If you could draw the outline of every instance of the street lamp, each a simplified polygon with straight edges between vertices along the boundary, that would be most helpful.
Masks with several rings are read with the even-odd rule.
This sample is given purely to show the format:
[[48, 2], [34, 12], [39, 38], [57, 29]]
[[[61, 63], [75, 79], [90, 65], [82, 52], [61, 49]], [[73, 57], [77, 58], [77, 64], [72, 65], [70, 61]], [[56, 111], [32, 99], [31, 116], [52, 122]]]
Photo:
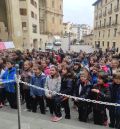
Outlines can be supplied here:
[[71, 35], [71, 33], [69, 31], [68, 40], [68, 50], [70, 51], [71, 40], [70, 42], [71, 39], [70, 37]]

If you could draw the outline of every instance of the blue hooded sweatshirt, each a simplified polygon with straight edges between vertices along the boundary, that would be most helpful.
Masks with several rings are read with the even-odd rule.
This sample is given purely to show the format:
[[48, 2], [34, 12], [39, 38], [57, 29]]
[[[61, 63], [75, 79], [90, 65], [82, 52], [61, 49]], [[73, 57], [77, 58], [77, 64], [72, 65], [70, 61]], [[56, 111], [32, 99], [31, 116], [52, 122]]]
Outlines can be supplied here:
[[[2, 81], [3, 81], [4, 85], [5, 91], [12, 93], [15, 93], [16, 91], [16, 81], [15, 80], [16, 68], [14, 67], [10, 69], [6, 69], [5, 72], [2, 77]], [[6, 81], [12, 81], [14, 82], [4, 83], [4, 82], [8, 82]]]

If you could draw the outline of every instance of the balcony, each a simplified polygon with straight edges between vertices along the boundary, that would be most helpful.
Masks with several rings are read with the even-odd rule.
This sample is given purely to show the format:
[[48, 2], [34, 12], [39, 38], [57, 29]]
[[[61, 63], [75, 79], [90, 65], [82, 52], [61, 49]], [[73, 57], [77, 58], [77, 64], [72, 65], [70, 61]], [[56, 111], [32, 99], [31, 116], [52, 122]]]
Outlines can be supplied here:
[[112, 26], [117, 26], [118, 24], [116, 21], [112, 23]]
[[111, 26], [110, 22], [109, 24], [108, 22], [106, 25], [107, 28], [110, 28]]
[[104, 11], [103, 14], [104, 18], [106, 15], [106, 11]]
[[97, 16], [96, 14], [95, 19], [98, 20], [98, 15]]
[[108, 12], [109, 15], [112, 14], [112, 9], [109, 9]]
[[102, 17], [102, 13], [100, 13], [99, 16], [100, 19]]
[[114, 11], [117, 12], [119, 11], [119, 5], [115, 5], [117, 6], [114, 6]]

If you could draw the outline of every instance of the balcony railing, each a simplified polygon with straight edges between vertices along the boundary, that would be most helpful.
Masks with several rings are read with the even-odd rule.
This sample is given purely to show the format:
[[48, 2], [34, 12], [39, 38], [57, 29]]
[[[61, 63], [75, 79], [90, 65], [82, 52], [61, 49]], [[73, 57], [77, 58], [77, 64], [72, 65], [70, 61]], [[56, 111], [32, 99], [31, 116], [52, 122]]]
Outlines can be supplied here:
[[97, 16], [96, 14], [95, 19], [98, 20], [98, 15]]
[[117, 12], [119, 11], [119, 6], [117, 5], [115, 6], [114, 7], [114, 11]]
[[102, 17], [102, 13], [100, 13], [99, 16], [100, 19]]
[[104, 18], [106, 15], [106, 11], [104, 11], [103, 14]]
[[118, 24], [116, 21], [112, 23], [112, 26], [117, 26]]
[[109, 9], [108, 12], [108, 14], [112, 14], [112, 9]]

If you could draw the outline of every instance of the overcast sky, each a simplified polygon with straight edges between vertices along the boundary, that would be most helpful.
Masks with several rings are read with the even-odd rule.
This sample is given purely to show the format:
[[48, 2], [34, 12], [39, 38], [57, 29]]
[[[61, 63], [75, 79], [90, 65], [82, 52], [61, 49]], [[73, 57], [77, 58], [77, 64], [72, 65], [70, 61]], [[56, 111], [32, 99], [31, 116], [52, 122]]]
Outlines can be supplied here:
[[96, 0], [63, 0], [64, 2], [64, 22], [66, 22], [71, 21], [69, 22], [84, 24], [84, 23], [92, 26], [93, 24], [94, 8], [92, 5]]

